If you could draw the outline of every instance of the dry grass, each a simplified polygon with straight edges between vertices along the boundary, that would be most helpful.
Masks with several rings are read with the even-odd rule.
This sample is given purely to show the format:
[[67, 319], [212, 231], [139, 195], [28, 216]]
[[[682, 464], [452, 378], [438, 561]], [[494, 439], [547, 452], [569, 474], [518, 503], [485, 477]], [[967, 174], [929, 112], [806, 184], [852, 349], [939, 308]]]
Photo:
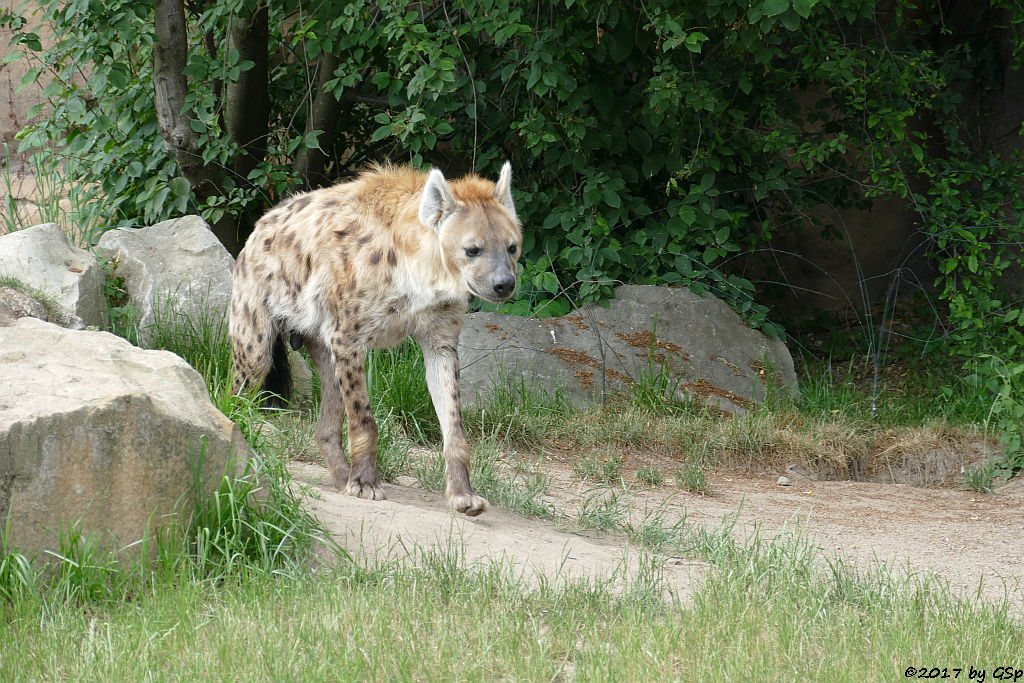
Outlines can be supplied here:
[[548, 434], [548, 444], [564, 452], [598, 448], [622, 455], [631, 470], [655, 465], [670, 471], [684, 462], [693, 461], [752, 471], [791, 469], [813, 478], [873, 480], [928, 485], [953, 483], [972, 463], [981, 462], [992, 453], [993, 446], [985, 442], [977, 428], [936, 422], [923, 425], [886, 427], [834, 411], [820, 416], [807, 415], [795, 407], [754, 410], [743, 416], [724, 417], [696, 411], [679, 414], [661, 414], [635, 407], [591, 411], [577, 414]]

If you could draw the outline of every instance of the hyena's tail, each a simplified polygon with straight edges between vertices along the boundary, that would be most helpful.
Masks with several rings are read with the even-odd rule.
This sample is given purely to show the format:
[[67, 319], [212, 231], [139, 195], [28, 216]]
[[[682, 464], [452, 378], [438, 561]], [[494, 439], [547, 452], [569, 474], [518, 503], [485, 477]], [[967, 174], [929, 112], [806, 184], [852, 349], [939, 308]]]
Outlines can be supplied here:
[[256, 342], [244, 342], [236, 335], [232, 335], [233, 359], [232, 372], [234, 379], [234, 393], [241, 393], [251, 387], [258, 387], [260, 391], [265, 393], [261, 402], [265, 407], [283, 408], [291, 395], [291, 376], [285, 338], [270, 326], [264, 334], [256, 334]]
[[270, 369], [263, 381], [262, 389], [270, 395], [263, 401], [267, 407], [284, 408], [291, 396], [292, 381], [286, 340], [283, 334], [278, 333], [275, 337], [272, 347], [272, 360]]

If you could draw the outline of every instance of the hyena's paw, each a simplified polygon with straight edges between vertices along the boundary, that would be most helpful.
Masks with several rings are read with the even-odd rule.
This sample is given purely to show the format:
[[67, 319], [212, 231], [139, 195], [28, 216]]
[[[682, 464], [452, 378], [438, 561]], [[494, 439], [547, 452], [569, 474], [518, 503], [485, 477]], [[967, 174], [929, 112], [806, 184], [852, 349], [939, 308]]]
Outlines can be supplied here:
[[346, 491], [350, 475], [350, 466], [343, 456], [333, 456], [329, 453], [325, 458], [335, 486], [339, 491]]
[[345, 489], [345, 493], [349, 495], [365, 499], [381, 501], [388, 499], [379, 481], [367, 481], [360, 479], [354, 479], [349, 481]]
[[487, 500], [475, 494], [463, 494], [449, 497], [449, 502], [453, 509], [460, 513], [464, 513], [470, 517], [479, 515], [488, 509], [489, 505]]

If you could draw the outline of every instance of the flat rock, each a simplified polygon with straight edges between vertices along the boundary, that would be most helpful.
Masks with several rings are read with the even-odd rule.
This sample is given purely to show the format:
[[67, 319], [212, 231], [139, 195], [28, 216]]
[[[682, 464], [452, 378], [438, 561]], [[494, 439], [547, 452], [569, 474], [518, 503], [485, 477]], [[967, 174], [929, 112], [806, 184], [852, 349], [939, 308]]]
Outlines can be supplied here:
[[496, 382], [509, 379], [530, 389], [552, 392], [558, 390], [575, 405], [588, 405], [617, 392], [629, 392], [632, 386], [645, 386], [668, 397], [693, 400], [729, 413], [742, 412], [753, 402], [763, 400], [772, 385], [797, 396], [797, 382], [791, 355], [784, 344], [744, 325], [737, 314], [724, 302], [711, 295], [699, 296], [685, 288], [621, 285], [607, 309], [592, 304], [566, 316], [542, 319], [526, 319], [494, 313], [475, 313], [467, 316], [460, 338], [460, 384], [466, 405], [473, 405], [490, 394]]
[[95, 257], [87, 251], [72, 244], [62, 229], [56, 223], [46, 223], [0, 236], [0, 275], [12, 276], [32, 288], [52, 296], [65, 311], [82, 319], [86, 325], [104, 327], [107, 319], [107, 306], [104, 294], [105, 276]]
[[29, 555], [57, 551], [57, 535], [75, 524], [104, 545], [122, 548], [154, 532], [156, 527], [186, 521], [197, 481], [203, 492], [219, 484], [224, 473], [243, 467], [252, 455], [238, 428], [212, 405], [200, 374], [170, 352], [142, 350], [107, 332], [67, 330], [33, 318], [22, 318], [12, 327], [0, 328], [0, 515], [9, 525], [8, 544]]

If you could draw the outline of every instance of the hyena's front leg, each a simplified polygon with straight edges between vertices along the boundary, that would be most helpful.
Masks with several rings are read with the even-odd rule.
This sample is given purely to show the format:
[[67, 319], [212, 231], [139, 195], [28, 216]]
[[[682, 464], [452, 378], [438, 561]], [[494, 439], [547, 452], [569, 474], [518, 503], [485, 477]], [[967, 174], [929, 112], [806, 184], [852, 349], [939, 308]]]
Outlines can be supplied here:
[[350, 468], [342, 447], [342, 424], [345, 409], [340, 386], [331, 352], [323, 343], [314, 337], [310, 336], [303, 339], [305, 347], [310, 354], [320, 378], [321, 390], [320, 418], [314, 436], [320, 451], [332, 475], [336, 487], [340, 490], [344, 490], [348, 484]]
[[454, 334], [435, 331], [417, 338], [423, 350], [427, 383], [443, 434], [443, 452], [445, 459], [446, 495], [453, 509], [471, 516], [477, 516], [488, 508], [488, 501], [474, 493], [469, 482], [470, 451], [463, 427], [461, 405], [458, 383], [458, 360], [457, 353], [458, 327], [455, 327]]
[[351, 465], [347, 484], [344, 490], [347, 494], [374, 500], [385, 500], [386, 496], [381, 485], [378, 473], [377, 455], [378, 451], [378, 429], [372, 413], [366, 381], [365, 360], [366, 350], [345, 347], [340, 343], [334, 343], [333, 348], [336, 375], [342, 394], [347, 419], [349, 452]]

